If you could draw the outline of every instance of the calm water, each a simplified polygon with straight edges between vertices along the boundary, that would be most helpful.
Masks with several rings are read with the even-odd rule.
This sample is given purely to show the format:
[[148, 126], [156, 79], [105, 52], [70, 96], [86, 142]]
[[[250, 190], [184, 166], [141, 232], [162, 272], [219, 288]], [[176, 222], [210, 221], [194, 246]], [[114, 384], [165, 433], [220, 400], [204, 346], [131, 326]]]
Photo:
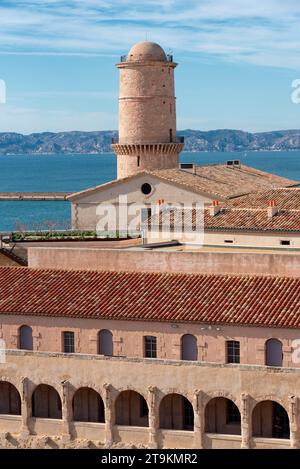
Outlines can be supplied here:
[[[116, 157], [112, 154], [105, 154], [101, 155], [64, 155], [0, 156], [0, 192], [17, 191], [77, 191], [106, 182], [116, 177]], [[57, 227], [64, 228], [70, 223], [70, 204], [66, 202], [0, 202], [0, 231], [11, 230], [22, 227], [27, 229], [40, 228], [47, 228], [50, 222], [55, 222]], [[300, 181], [300, 152], [247, 152], [247, 154], [237, 152], [225, 153], [212, 152], [186, 153], [181, 154], [181, 162], [191, 162], [201, 164], [223, 163], [228, 159], [239, 159], [245, 164], [270, 172]]]

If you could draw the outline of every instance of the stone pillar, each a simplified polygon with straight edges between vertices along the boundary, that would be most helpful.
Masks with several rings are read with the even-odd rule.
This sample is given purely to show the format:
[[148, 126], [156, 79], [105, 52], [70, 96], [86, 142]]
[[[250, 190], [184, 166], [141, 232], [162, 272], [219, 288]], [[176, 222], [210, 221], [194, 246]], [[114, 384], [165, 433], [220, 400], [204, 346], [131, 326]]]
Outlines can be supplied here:
[[154, 449], [158, 448], [157, 432], [159, 424], [159, 418], [157, 406], [157, 388], [153, 386], [148, 386], [148, 404], [149, 414], [148, 418], [149, 422], [149, 443], [148, 445], [149, 449]]
[[66, 380], [61, 382], [62, 388], [62, 421], [63, 419], [62, 436], [63, 442], [68, 442], [71, 438], [70, 424], [73, 418], [72, 413], [72, 409], [70, 397], [70, 383]]
[[29, 423], [29, 419], [31, 415], [31, 405], [29, 387], [29, 379], [25, 377], [21, 380], [22, 384], [21, 409], [21, 435], [24, 439], [25, 438], [30, 435]]
[[250, 397], [248, 394], [244, 393], [241, 396], [241, 406], [242, 404], [241, 413], [241, 438], [242, 436], [241, 447], [243, 449], [250, 449], [251, 447], [251, 441], [252, 435], [251, 426], [250, 403]]
[[104, 386], [105, 396], [104, 400], [105, 412], [105, 446], [109, 448], [112, 445], [113, 441], [113, 434], [114, 418], [114, 414], [112, 402], [112, 386], [109, 384], [105, 383]]
[[204, 433], [205, 427], [204, 429], [205, 423], [204, 413], [203, 400], [202, 391], [195, 390], [193, 399], [194, 421], [194, 447], [198, 449], [203, 449], [204, 445]]
[[290, 431], [290, 446], [293, 448], [300, 448], [299, 428], [298, 427], [298, 400], [296, 396], [290, 396], [289, 399], [289, 409]]

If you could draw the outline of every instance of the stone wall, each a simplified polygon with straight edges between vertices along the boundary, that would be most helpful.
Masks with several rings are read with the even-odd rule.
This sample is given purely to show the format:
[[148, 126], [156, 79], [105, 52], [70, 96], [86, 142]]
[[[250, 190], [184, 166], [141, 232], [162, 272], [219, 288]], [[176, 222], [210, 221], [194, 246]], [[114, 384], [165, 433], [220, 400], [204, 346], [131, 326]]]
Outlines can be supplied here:
[[266, 327], [249, 327], [226, 325], [212, 325], [200, 323], [186, 323], [145, 321], [92, 319], [85, 319], [65, 317], [51, 317], [11, 315], [1, 315], [0, 337], [4, 340], [8, 349], [20, 349], [20, 327], [24, 325], [31, 326], [33, 351], [58, 352], [63, 351], [63, 340], [62, 335], [64, 331], [74, 332], [74, 344], [76, 353], [91, 354], [98, 354], [100, 350], [99, 345], [99, 331], [110, 331], [112, 335], [112, 352], [114, 356], [123, 356], [135, 358], [140, 358], [144, 356], [144, 336], [155, 336], [157, 341], [157, 358], [162, 359], [180, 360], [182, 356], [182, 338], [187, 334], [193, 335], [196, 340], [196, 359], [200, 361], [211, 362], [223, 364], [227, 362], [226, 347], [228, 340], [235, 340], [240, 342], [240, 362], [246, 364], [264, 365], [266, 358], [266, 343], [269, 338], [278, 339], [282, 343], [283, 361], [282, 366], [287, 367], [299, 367], [300, 364], [293, 360], [292, 347], [293, 340], [299, 340], [300, 333], [299, 329], [290, 329]]
[[[142, 359], [133, 359], [112, 357], [108, 358], [91, 355], [67, 355], [54, 353], [7, 351], [6, 360], [0, 367], [0, 387], [4, 381], [11, 383], [18, 391], [21, 398], [21, 415], [0, 414], [0, 438], [2, 447], [132, 447], [165, 448], [285, 448], [300, 446], [299, 431], [300, 427], [299, 410], [300, 371], [293, 369], [281, 369], [242, 365], [221, 365], [205, 363]], [[287, 415], [290, 428], [290, 437], [281, 438], [253, 436], [252, 427], [252, 416], [257, 404], [266, 401], [272, 401], [278, 403]], [[240, 414], [240, 434], [235, 434], [229, 429], [223, 428], [221, 433], [206, 433], [206, 407], [213, 398], [231, 401], [236, 405]], [[148, 409], [148, 426], [140, 427], [116, 424], [116, 402], [121, 393], [130, 390], [145, 398]], [[175, 394], [179, 395], [186, 399], [192, 408], [194, 424], [192, 430], [175, 430], [171, 428], [161, 428], [163, 398]], [[77, 390], [87, 386], [99, 394], [104, 404], [105, 422], [74, 422], [72, 407], [73, 398]], [[32, 412], [33, 401], [32, 397], [40, 384], [49, 386], [57, 392], [61, 401], [62, 418], [49, 418], [33, 417]]]
[[170, 251], [161, 249], [160, 251], [126, 250], [105, 250], [84, 248], [80, 249], [76, 248], [28, 248], [28, 266], [36, 268], [47, 268], [73, 270], [97, 270], [122, 271], [169, 272], [215, 274], [248, 274], [289, 276], [300, 277], [300, 256], [292, 253], [282, 253], [232, 252], [214, 252], [212, 247], [211, 252], [203, 251], [192, 252], [186, 251]]

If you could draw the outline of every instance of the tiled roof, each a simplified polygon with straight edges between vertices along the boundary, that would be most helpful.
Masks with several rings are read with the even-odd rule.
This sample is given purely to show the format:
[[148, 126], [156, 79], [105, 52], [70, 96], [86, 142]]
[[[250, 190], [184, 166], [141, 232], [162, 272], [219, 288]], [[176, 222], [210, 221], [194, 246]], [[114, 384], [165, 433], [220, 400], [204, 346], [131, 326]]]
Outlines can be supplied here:
[[269, 200], [274, 200], [276, 205], [281, 208], [286, 209], [300, 209], [300, 188], [279, 188], [275, 189], [267, 190], [229, 200], [226, 204], [228, 207], [247, 208], [267, 208]]
[[184, 170], [176, 169], [171, 169], [152, 171], [152, 174], [156, 175], [161, 178], [180, 185], [192, 188], [198, 192], [214, 195], [218, 198], [222, 199], [226, 199], [243, 195], [276, 187], [288, 187], [298, 185], [299, 183], [273, 174], [264, 172], [244, 165], [232, 168], [224, 164], [218, 164], [216, 165], [196, 166], [195, 174]]
[[281, 210], [271, 218], [268, 217], [267, 209], [252, 209], [220, 208], [220, 212], [213, 216], [210, 213], [209, 209], [204, 209], [204, 218], [202, 209], [179, 209], [167, 207], [158, 214], [154, 215], [145, 222], [142, 227], [149, 231], [155, 232], [159, 230], [182, 229], [183, 226], [186, 232], [204, 228], [204, 231], [210, 230], [235, 231], [244, 230], [255, 231], [300, 232], [300, 210]]
[[291, 187], [299, 184], [299, 182], [291, 180], [269, 173], [268, 173], [243, 165], [233, 168], [229, 167], [224, 164], [217, 164], [219, 165], [196, 166], [196, 174], [179, 168], [142, 172], [136, 174], [122, 179], [116, 180], [79, 192], [73, 194], [67, 198], [74, 201], [93, 193], [107, 189], [114, 186], [142, 176], [152, 175], [160, 179], [200, 194], [207, 194], [218, 199], [223, 200], [267, 189], [269, 190], [275, 187]]
[[292, 278], [261, 276], [244, 276], [122, 272], [38, 270], [14, 267], [1, 267], [0, 272], [0, 314], [33, 315], [39, 316], [131, 320], [195, 322], [223, 323], [230, 324], [300, 328], [300, 278]]

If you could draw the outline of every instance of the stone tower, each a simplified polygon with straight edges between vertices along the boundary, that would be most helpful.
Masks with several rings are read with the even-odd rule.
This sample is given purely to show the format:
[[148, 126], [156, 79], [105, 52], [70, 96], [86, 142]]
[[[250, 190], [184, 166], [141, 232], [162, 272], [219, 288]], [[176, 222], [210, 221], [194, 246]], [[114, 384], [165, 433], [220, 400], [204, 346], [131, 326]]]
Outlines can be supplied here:
[[152, 170], [178, 167], [178, 160], [179, 154], [183, 147], [183, 142], [176, 139], [176, 99], [174, 93], [174, 70], [177, 64], [173, 62], [173, 57], [165, 54], [164, 50], [157, 44], [150, 42], [141, 42], [132, 47], [128, 55], [121, 57], [121, 62], [116, 65], [120, 72], [119, 123], [119, 143], [113, 143], [112, 147], [117, 155], [118, 165], [118, 178], [123, 178], [144, 170]]

